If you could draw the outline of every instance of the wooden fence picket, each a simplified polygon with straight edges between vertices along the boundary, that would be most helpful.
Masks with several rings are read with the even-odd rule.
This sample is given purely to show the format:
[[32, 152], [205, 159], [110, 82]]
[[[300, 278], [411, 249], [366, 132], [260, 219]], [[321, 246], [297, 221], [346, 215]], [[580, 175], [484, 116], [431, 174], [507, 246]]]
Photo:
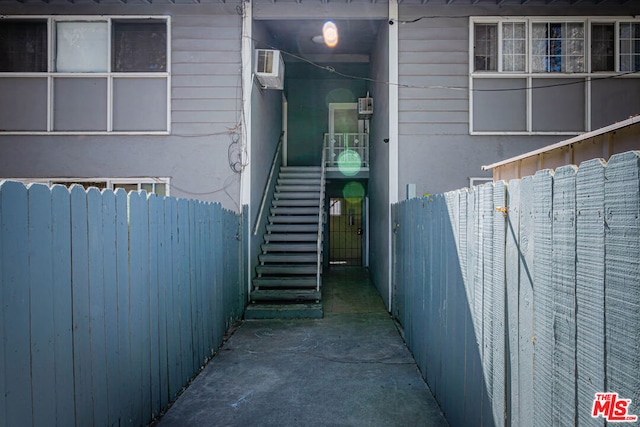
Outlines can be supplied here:
[[581, 368], [577, 370], [576, 418], [579, 425], [590, 424], [604, 426], [604, 418], [592, 419], [591, 413], [594, 397], [594, 389], [605, 391], [605, 319], [604, 315], [605, 301], [604, 275], [605, 271], [605, 219], [604, 215], [605, 183], [605, 163], [600, 158], [581, 164], [576, 177], [576, 336], [577, 344], [576, 364]]
[[609, 161], [605, 170], [605, 287], [606, 385], [606, 391], [615, 392], [625, 399], [631, 399], [632, 403], [633, 415], [640, 416], [640, 375], [638, 374], [640, 365], [640, 353], [637, 346], [640, 341], [640, 260], [640, 181], [640, 152], [635, 151], [612, 156]]
[[[607, 164], [599, 159], [553, 170], [542, 170], [532, 177], [486, 185], [398, 203], [391, 208], [397, 224], [394, 235], [394, 314], [404, 326], [407, 343], [451, 426], [492, 426], [605, 425], [605, 418], [592, 418], [595, 393], [609, 391], [633, 402], [640, 402], [640, 356], [636, 348], [640, 336], [640, 152], [631, 152], [613, 156]], [[635, 405], [628, 415], [639, 413]]]
[[[0, 184], [0, 364], [10, 369], [0, 369], [0, 425], [143, 425], [151, 421], [183, 387], [221, 343], [224, 330], [242, 314], [246, 301], [240, 282], [242, 242], [229, 232], [239, 228], [240, 218], [236, 213], [222, 210], [219, 204], [165, 198], [144, 193], [104, 190], [34, 184], [27, 188], [21, 183], [7, 181]], [[228, 295], [228, 307], [223, 307], [222, 295]]]

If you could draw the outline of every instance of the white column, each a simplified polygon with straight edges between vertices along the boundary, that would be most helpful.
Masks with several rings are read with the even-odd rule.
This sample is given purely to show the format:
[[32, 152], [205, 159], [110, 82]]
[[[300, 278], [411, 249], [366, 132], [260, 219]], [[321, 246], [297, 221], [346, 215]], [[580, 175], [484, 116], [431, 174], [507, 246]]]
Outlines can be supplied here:
[[389, 226], [388, 230], [389, 236], [388, 260], [389, 266], [388, 290], [389, 310], [390, 312], [392, 307], [393, 271], [393, 219], [391, 213], [391, 204], [398, 202], [398, 151], [398, 137], [399, 133], [398, 124], [398, 33], [399, 29], [398, 16], [398, 0], [389, 0], [389, 21], [394, 23], [389, 25], [389, 97], [389, 206], [388, 210]]
[[251, 105], [253, 82], [253, 73], [252, 66], [253, 52], [252, 29], [252, 4], [250, 0], [244, 0], [243, 4], [242, 38], [241, 42], [242, 74], [242, 101], [243, 109], [242, 132], [242, 151], [243, 155], [242, 162], [244, 166], [241, 176], [240, 189], [240, 195], [241, 205], [248, 205], [247, 229], [244, 231], [247, 238], [247, 246], [246, 261], [248, 294], [251, 289], [251, 261], [250, 257], [251, 251], [251, 220], [252, 216], [251, 197]]

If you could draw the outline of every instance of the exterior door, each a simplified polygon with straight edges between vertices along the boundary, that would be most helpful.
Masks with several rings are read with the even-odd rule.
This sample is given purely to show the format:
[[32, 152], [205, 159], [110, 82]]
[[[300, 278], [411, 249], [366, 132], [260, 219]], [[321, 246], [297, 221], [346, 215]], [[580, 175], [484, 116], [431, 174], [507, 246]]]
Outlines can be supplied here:
[[329, 149], [326, 160], [332, 165], [337, 164], [338, 158], [343, 151], [347, 148], [348, 140], [348, 134], [357, 134], [359, 131], [359, 125], [357, 113], [357, 103], [329, 103]]
[[363, 237], [364, 233], [363, 216], [363, 205], [362, 201], [352, 202], [345, 198], [330, 198], [329, 219], [329, 265], [356, 266], [363, 266]]

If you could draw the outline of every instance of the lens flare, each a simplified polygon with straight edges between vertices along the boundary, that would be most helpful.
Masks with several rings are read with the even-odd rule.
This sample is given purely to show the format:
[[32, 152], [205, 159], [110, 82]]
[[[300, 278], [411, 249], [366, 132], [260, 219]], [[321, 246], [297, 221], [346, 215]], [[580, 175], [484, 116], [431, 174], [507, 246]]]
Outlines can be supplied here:
[[337, 46], [338, 42], [338, 30], [335, 24], [331, 21], [327, 21], [323, 26], [322, 34], [326, 45], [331, 48]]
[[365, 190], [363, 186], [358, 182], [353, 181], [346, 184], [343, 188], [343, 195], [347, 202], [352, 204], [361, 202], [365, 195]]
[[338, 167], [341, 173], [346, 176], [353, 176], [357, 174], [360, 170], [362, 162], [360, 155], [356, 151], [348, 149], [338, 155], [337, 164], [338, 162]]

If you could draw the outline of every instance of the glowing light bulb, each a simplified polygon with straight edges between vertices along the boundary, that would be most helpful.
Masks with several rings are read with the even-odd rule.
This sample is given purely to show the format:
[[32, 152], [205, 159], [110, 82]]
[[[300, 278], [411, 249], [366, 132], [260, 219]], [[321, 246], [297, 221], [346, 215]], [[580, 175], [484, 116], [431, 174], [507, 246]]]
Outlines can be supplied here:
[[337, 46], [338, 42], [338, 30], [335, 24], [331, 21], [327, 21], [323, 26], [322, 34], [326, 45], [331, 48]]

